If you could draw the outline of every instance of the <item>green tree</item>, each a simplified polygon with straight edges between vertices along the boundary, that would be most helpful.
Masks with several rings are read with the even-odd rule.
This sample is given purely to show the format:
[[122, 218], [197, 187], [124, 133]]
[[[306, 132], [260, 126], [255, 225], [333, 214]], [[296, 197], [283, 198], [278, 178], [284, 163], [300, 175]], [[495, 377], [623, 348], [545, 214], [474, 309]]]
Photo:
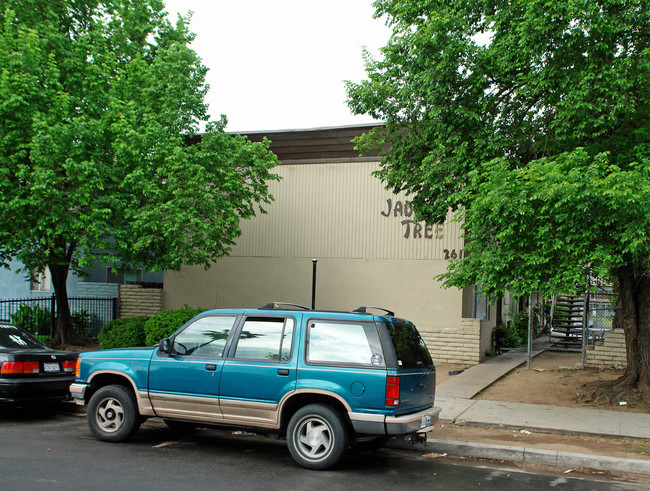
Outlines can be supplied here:
[[[209, 87], [205, 84], [206, 68], [189, 45], [194, 36], [187, 29], [188, 18], [179, 17], [175, 24], [169, 23], [161, 0], [0, 0], [0, 260], [5, 266], [10, 258], [21, 260], [28, 274], [49, 267], [58, 303], [58, 341], [66, 345], [72, 334], [66, 286], [69, 269], [79, 272], [96, 260], [128, 267], [179, 269], [184, 263], [206, 265], [228, 253], [240, 231], [239, 220], [249, 218], [271, 200], [266, 181], [278, 178], [270, 172], [277, 162], [266, 142], [252, 143], [245, 138], [225, 133], [226, 117], [210, 123], [204, 98]], [[194, 138], [203, 123], [207, 124], [199, 144], [186, 145]]]
[[394, 31], [378, 60], [366, 54], [368, 81], [347, 84], [350, 108], [356, 113], [368, 113], [386, 124], [358, 140], [360, 150], [382, 148], [382, 165], [377, 173], [389, 189], [408, 193], [419, 218], [433, 223], [445, 220], [451, 209], [464, 228], [465, 258], [452, 262], [443, 278], [448, 286], [482, 285], [485, 292], [497, 297], [507, 290], [521, 296], [537, 290], [549, 294], [584, 290], [588, 275], [608, 278], [617, 286], [619, 303], [614, 324], [625, 328], [628, 364], [624, 375], [605, 390], [613, 399], [636, 388], [646, 401], [650, 400], [650, 107], [650, 9], [647, 0], [484, 0], [441, 0], [437, 1], [379, 0], [374, 3], [377, 18], [383, 16]]

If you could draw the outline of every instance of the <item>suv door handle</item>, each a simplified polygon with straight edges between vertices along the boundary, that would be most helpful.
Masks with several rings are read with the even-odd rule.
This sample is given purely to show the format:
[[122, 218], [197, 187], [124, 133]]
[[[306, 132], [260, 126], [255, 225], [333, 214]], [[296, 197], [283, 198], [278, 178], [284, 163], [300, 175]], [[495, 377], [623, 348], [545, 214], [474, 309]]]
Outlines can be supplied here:
[[287, 369], [278, 369], [277, 373], [279, 374], [277, 375], [288, 376], [290, 373], [291, 372]]
[[215, 371], [216, 369], [216, 365], [214, 364], [206, 364], [205, 369], [209, 371]]

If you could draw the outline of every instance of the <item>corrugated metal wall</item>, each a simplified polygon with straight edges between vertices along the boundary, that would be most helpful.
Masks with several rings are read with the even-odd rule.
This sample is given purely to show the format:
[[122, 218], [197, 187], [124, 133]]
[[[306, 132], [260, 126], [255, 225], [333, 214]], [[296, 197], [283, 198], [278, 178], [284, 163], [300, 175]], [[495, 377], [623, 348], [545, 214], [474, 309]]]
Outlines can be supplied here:
[[286, 257], [400, 259], [442, 260], [461, 253], [462, 247], [459, 224], [448, 221], [442, 226], [425, 227], [423, 223], [414, 223], [404, 196], [396, 196], [384, 189], [382, 183], [370, 174], [378, 168], [378, 162], [357, 162], [344, 163], [282, 164], [275, 170], [283, 179], [270, 185], [276, 201], [267, 207], [268, 215], [259, 215], [252, 220], [242, 222], [243, 233], [231, 255], [235, 257]]

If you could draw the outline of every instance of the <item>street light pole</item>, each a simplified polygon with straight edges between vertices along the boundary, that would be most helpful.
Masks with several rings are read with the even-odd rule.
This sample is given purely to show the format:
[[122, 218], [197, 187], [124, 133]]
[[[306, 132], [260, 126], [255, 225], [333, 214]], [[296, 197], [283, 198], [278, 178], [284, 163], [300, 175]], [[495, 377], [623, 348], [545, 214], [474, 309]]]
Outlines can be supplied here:
[[318, 260], [314, 258], [315, 259], [312, 259], [313, 268], [312, 273], [312, 292], [311, 309], [315, 311], [315, 302], [316, 284], [316, 280], [317, 264]]

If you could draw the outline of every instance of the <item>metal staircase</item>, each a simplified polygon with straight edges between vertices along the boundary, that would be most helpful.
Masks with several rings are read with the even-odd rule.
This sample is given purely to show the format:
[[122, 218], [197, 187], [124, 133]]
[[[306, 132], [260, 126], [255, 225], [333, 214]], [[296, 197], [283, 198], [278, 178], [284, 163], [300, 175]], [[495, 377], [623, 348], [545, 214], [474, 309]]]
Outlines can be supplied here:
[[557, 297], [551, 323], [551, 341], [552, 349], [567, 351], [581, 351], [582, 347], [583, 326], [585, 313], [585, 300], [584, 296], [570, 296], [566, 295]]

